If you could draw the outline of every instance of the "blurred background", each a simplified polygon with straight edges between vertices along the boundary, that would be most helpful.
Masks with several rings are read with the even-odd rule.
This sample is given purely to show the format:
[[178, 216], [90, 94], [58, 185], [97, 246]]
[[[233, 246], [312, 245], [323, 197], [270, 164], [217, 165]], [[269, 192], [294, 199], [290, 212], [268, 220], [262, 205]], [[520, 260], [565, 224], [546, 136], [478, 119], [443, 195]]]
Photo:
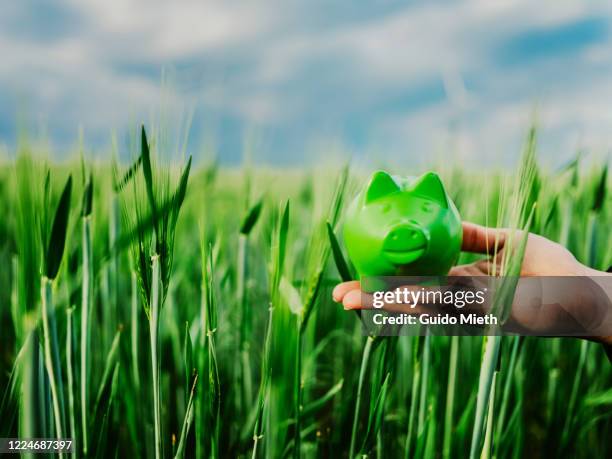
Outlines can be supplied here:
[[582, 150], [593, 155], [605, 155], [612, 141], [611, 2], [554, 1], [545, 6], [528, 1], [409, 2], [388, 0], [365, 2], [310, 0], [256, 1], [62, 0], [25, 0], [0, 3], [0, 152], [12, 156], [21, 131], [45, 140], [58, 160], [69, 156], [82, 129], [86, 145], [100, 157], [107, 155], [113, 131], [122, 143], [130, 127], [155, 117], [190, 127], [189, 150], [198, 156], [212, 150], [222, 165], [238, 165], [247, 149], [256, 162], [289, 166], [312, 164], [330, 152], [366, 163], [412, 164], [447, 157], [473, 168], [514, 166], [528, 128], [535, 119], [539, 128], [539, 161], [554, 167]]

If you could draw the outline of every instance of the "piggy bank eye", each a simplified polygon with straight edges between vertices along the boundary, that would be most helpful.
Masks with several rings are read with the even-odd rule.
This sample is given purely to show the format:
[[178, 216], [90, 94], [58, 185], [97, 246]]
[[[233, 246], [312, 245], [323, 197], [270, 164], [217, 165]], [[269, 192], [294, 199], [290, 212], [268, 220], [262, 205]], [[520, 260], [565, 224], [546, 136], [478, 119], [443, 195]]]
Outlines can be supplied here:
[[431, 202], [424, 202], [422, 206], [422, 210], [425, 212], [430, 212], [433, 210], [433, 206]]

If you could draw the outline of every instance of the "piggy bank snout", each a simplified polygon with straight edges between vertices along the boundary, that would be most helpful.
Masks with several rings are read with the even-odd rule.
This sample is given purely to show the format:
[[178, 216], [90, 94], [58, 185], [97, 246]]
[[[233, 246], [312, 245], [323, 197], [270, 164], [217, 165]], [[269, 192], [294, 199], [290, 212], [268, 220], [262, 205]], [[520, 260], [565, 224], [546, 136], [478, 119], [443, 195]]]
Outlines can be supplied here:
[[413, 224], [402, 224], [392, 228], [388, 233], [384, 240], [383, 247], [385, 251], [396, 252], [408, 252], [416, 250], [425, 250], [428, 244], [428, 237], [424, 230], [418, 226]]

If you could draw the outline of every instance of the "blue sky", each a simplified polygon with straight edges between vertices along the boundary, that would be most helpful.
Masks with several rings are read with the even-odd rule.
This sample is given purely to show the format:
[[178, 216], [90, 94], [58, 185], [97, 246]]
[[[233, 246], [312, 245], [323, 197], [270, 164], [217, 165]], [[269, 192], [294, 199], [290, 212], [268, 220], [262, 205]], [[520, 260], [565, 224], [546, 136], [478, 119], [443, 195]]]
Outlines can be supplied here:
[[516, 158], [529, 123], [536, 117], [540, 128], [540, 157], [551, 165], [569, 158], [578, 149], [605, 155], [612, 144], [612, 8], [604, 2], [557, 1], [546, 4], [527, 1], [413, 2], [379, 1], [363, 2], [312, 0], [259, 1], [61, 0], [25, 0], [0, 3], [0, 145], [11, 152], [21, 124], [49, 139], [57, 157], [66, 156], [82, 127], [87, 145], [103, 157], [115, 131], [122, 147], [129, 127], [142, 121], [156, 123], [162, 114], [173, 133], [188, 113], [193, 113], [189, 147], [191, 152], [213, 151], [226, 165], [239, 162], [247, 144], [255, 161], [290, 165], [326, 159], [330, 152], [377, 164], [426, 162], [434, 158], [474, 164], [506, 165]]

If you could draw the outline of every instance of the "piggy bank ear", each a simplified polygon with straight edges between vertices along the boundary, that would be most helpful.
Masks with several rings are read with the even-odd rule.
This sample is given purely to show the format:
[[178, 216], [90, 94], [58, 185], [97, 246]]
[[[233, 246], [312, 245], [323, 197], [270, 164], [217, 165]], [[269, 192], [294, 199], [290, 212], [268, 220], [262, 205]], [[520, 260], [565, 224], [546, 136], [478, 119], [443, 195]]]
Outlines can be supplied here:
[[365, 202], [369, 203], [380, 198], [399, 191], [400, 189], [398, 185], [388, 173], [384, 171], [377, 171], [372, 176], [366, 190], [365, 197]]
[[446, 209], [448, 206], [447, 195], [441, 180], [437, 174], [433, 172], [427, 172], [416, 179], [412, 187], [413, 193], [419, 196], [434, 201]]

